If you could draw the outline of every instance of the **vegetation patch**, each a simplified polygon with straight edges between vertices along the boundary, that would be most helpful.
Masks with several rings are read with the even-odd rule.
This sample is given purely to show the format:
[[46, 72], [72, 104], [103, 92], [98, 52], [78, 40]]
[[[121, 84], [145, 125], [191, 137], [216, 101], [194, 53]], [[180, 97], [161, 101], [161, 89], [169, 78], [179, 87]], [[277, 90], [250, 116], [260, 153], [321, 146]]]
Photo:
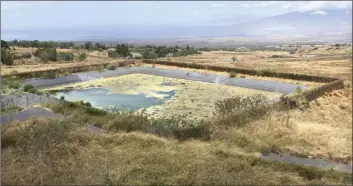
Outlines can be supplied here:
[[28, 84], [24, 85], [24, 92], [28, 92], [28, 91], [33, 88], [35, 87], [31, 84]]

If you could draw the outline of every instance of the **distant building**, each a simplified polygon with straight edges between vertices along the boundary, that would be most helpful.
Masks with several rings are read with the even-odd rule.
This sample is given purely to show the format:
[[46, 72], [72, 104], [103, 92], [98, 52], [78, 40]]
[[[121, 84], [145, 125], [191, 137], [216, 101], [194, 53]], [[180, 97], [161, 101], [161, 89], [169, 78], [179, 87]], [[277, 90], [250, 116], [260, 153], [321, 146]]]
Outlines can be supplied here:
[[135, 52], [131, 52], [132, 58], [142, 58], [143, 57], [141, 53]]
[[251, 51], [249, 49], [244, 47], [239, 47], [241, 48], [237, 48], [237, 51], [242, 52]]
[[173, 57], [174, 56], [173, 53], [168, 53], [168, 55], [167, 53], [165, 57]]

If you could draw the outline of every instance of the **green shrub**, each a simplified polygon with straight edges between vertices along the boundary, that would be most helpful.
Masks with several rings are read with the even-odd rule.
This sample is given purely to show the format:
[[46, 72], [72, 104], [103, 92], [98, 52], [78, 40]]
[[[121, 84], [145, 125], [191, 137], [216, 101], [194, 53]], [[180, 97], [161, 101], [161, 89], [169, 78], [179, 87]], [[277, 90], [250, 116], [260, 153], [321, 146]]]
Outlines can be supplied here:
[[24, 85], [24, 92], [28, 92], [28, 91], [33, 88], [35, 87], [31, 84], [28, 84]]
[[58, 61], [63, 61], [61, 60], [68, 61], [73, 61], [74, 59], [74, 54], [71, 52], [62, 52], [58, 53]]
[[55, 48], [39, 48], [34, 52], [34, 56], [39, 57], [41, 61], [45, 62], [52, 61], [57, 61], [57, 52]]
[[3, 49], [1, 49], [1, 61], [3, 64], [11, 66], [14, 65], [14, 59], [12, 54]]
[[49, 55], [47, 53], [43, 52], [44, 53], [39, 54], [39, 57], [41, 61], [45, 63], [49, 62]]
[[83, 61], [87, 59], [88, 55], [86, 53], [82, 53], [78, 55], [77, 58], [78, 61]]
[[44, 72], [42, 76], [43, 78], [48, 79], [54, 79], [58, 76], [57, 75], [56, 71], [47, 71], [49, 72]]
[[86, 102], [85, 105], [85, 106], [90, 107], [92, 106], [90, 102]]
[[38, 93], [38, 89], [34, 88], [32, 88], [27, 91], [30, 93]]
[[254, 119], [256, 119], [268, 113], [269, 109], [266, 97], [261, 94], [256, 94], [251, 96], [245, 97], [238, 96], [218, 101], [215, 104], [215, 113], [218, 119], [220, 124], [230, 125], [239, 127], [243, 126], [248, 122]]
[[117, 66], [112, 64], [109, 64], [107, 67], [108, 70], [116, 70]]
[[299, 85], [296, 89], [296, 93], [299, 94], [302, 92], [301, 86], [300, 88]]
[[119, 57], [119, 54], [115, 51], [108, 51], [108, 57], [115, 58]]
[[30, 53], [26, 53], [22, 55], [22, 58], [28, 59], [32, 57], [32, 54]]
[[20, 87], [20, 83], [18, 82], [10, 82], [9, 87], [11, 89], [19, 89]]
[[236, 77], [236, 73], [235, 72], [231, 72], [229, 77], [231, 78], [235, 78]]

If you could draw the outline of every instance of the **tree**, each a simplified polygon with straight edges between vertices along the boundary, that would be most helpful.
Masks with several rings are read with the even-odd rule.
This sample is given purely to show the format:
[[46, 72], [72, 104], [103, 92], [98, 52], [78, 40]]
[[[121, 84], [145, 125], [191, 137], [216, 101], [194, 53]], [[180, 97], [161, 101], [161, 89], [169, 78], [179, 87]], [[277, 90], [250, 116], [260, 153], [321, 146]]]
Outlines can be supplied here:
[[38, 48], [40, 46], [40, 42], [38, 40], [34, 40], [32, 44], [32, 47]]
[[187, 44], [186, 50], [190, 50], [189, 44], [188, 46]]
[[116, 52], [120, 55], [124, 57], [130, 56], [131, 55], [129, 51], [128, 45], [124, 44], [120, 44], [119, 46], [119, 43], [116, 47]]
[[146, 49], [143, 54], [142, 54], [144, 59], [154, 59], [158, 58], [158, 55], [154, 52], [150, 52], [150, 51]]
[[106, 50], [106, 46], [99, 43], [96, 43], [95, 46], [96, 49], [99, 49]]
[[84, 44], [84, 48], [89, 51], [93, 50], [93, 48], [94, 48], [92, 43], [89, 41]]
[[6, 41], [2, 40], [1, 41], [1, 48], [9, 49], [9, 45]]

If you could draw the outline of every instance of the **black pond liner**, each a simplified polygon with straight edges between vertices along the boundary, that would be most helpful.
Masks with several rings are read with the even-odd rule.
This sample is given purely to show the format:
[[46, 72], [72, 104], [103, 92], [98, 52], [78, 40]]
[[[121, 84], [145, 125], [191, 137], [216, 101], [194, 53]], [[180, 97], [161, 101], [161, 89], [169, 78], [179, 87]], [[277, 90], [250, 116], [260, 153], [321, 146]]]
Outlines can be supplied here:
[[59, 114], [56, 114], [43, 108], [39, 107], [32, 107], [20, 112], [15, 113], [11, 113], [4, 115], [0, 116], [1, 124], [2, 125], [10, 123], [15, 120], [24, 121], [32, 117], [36, 116], [36, 117], [55, 118], [64, 118], [64, 116]]
[[352, 173], [352, 167], [353, 166], [340, 163], [326, 161], [321, 159], [313, 159], [303, 158], [295, 156], [285, 155], [281, 155], [273, 153], [268, 153], [270, 154], [264, 154], [261, 158], [266, 160], [275, 161], [279, 161], [285, 163], [290, 163], [294, 164], [307, 166], [311, 166], [323, 169], [332, 169], [337, 171], [346, 172]]
[[78, 82], [89, 81], [95, 79], [105, 78], [123, 75], [136, 73], [153, 75], [174, 78], [191, 80], [198, 81], [221, 84], [240, 87], [246, 88], [263, 90], [267, 91], [283, 93], [286, 94], [295, 92], [299, 86], [302, 90], [310, 87], [306, 86], [286, 83], [263, 80], [240, 78], [231, 78], [224, 76], [220, 76], [212, 74], [203, 74], [195, 72], [180, 70], [161, 69], [157, 68], [145, 67], [132, 67], [130, 68], [119, 68], [113, 71], [108, 70], [101, 72], [90, 72], [78, 73], [68, 76], [61, 76], [54, 79], [33, 79], [27, 80], [22, 83], [22, 87], [26, 84], [31, 84], [35, 87], [41, 88], [54, 86]]

